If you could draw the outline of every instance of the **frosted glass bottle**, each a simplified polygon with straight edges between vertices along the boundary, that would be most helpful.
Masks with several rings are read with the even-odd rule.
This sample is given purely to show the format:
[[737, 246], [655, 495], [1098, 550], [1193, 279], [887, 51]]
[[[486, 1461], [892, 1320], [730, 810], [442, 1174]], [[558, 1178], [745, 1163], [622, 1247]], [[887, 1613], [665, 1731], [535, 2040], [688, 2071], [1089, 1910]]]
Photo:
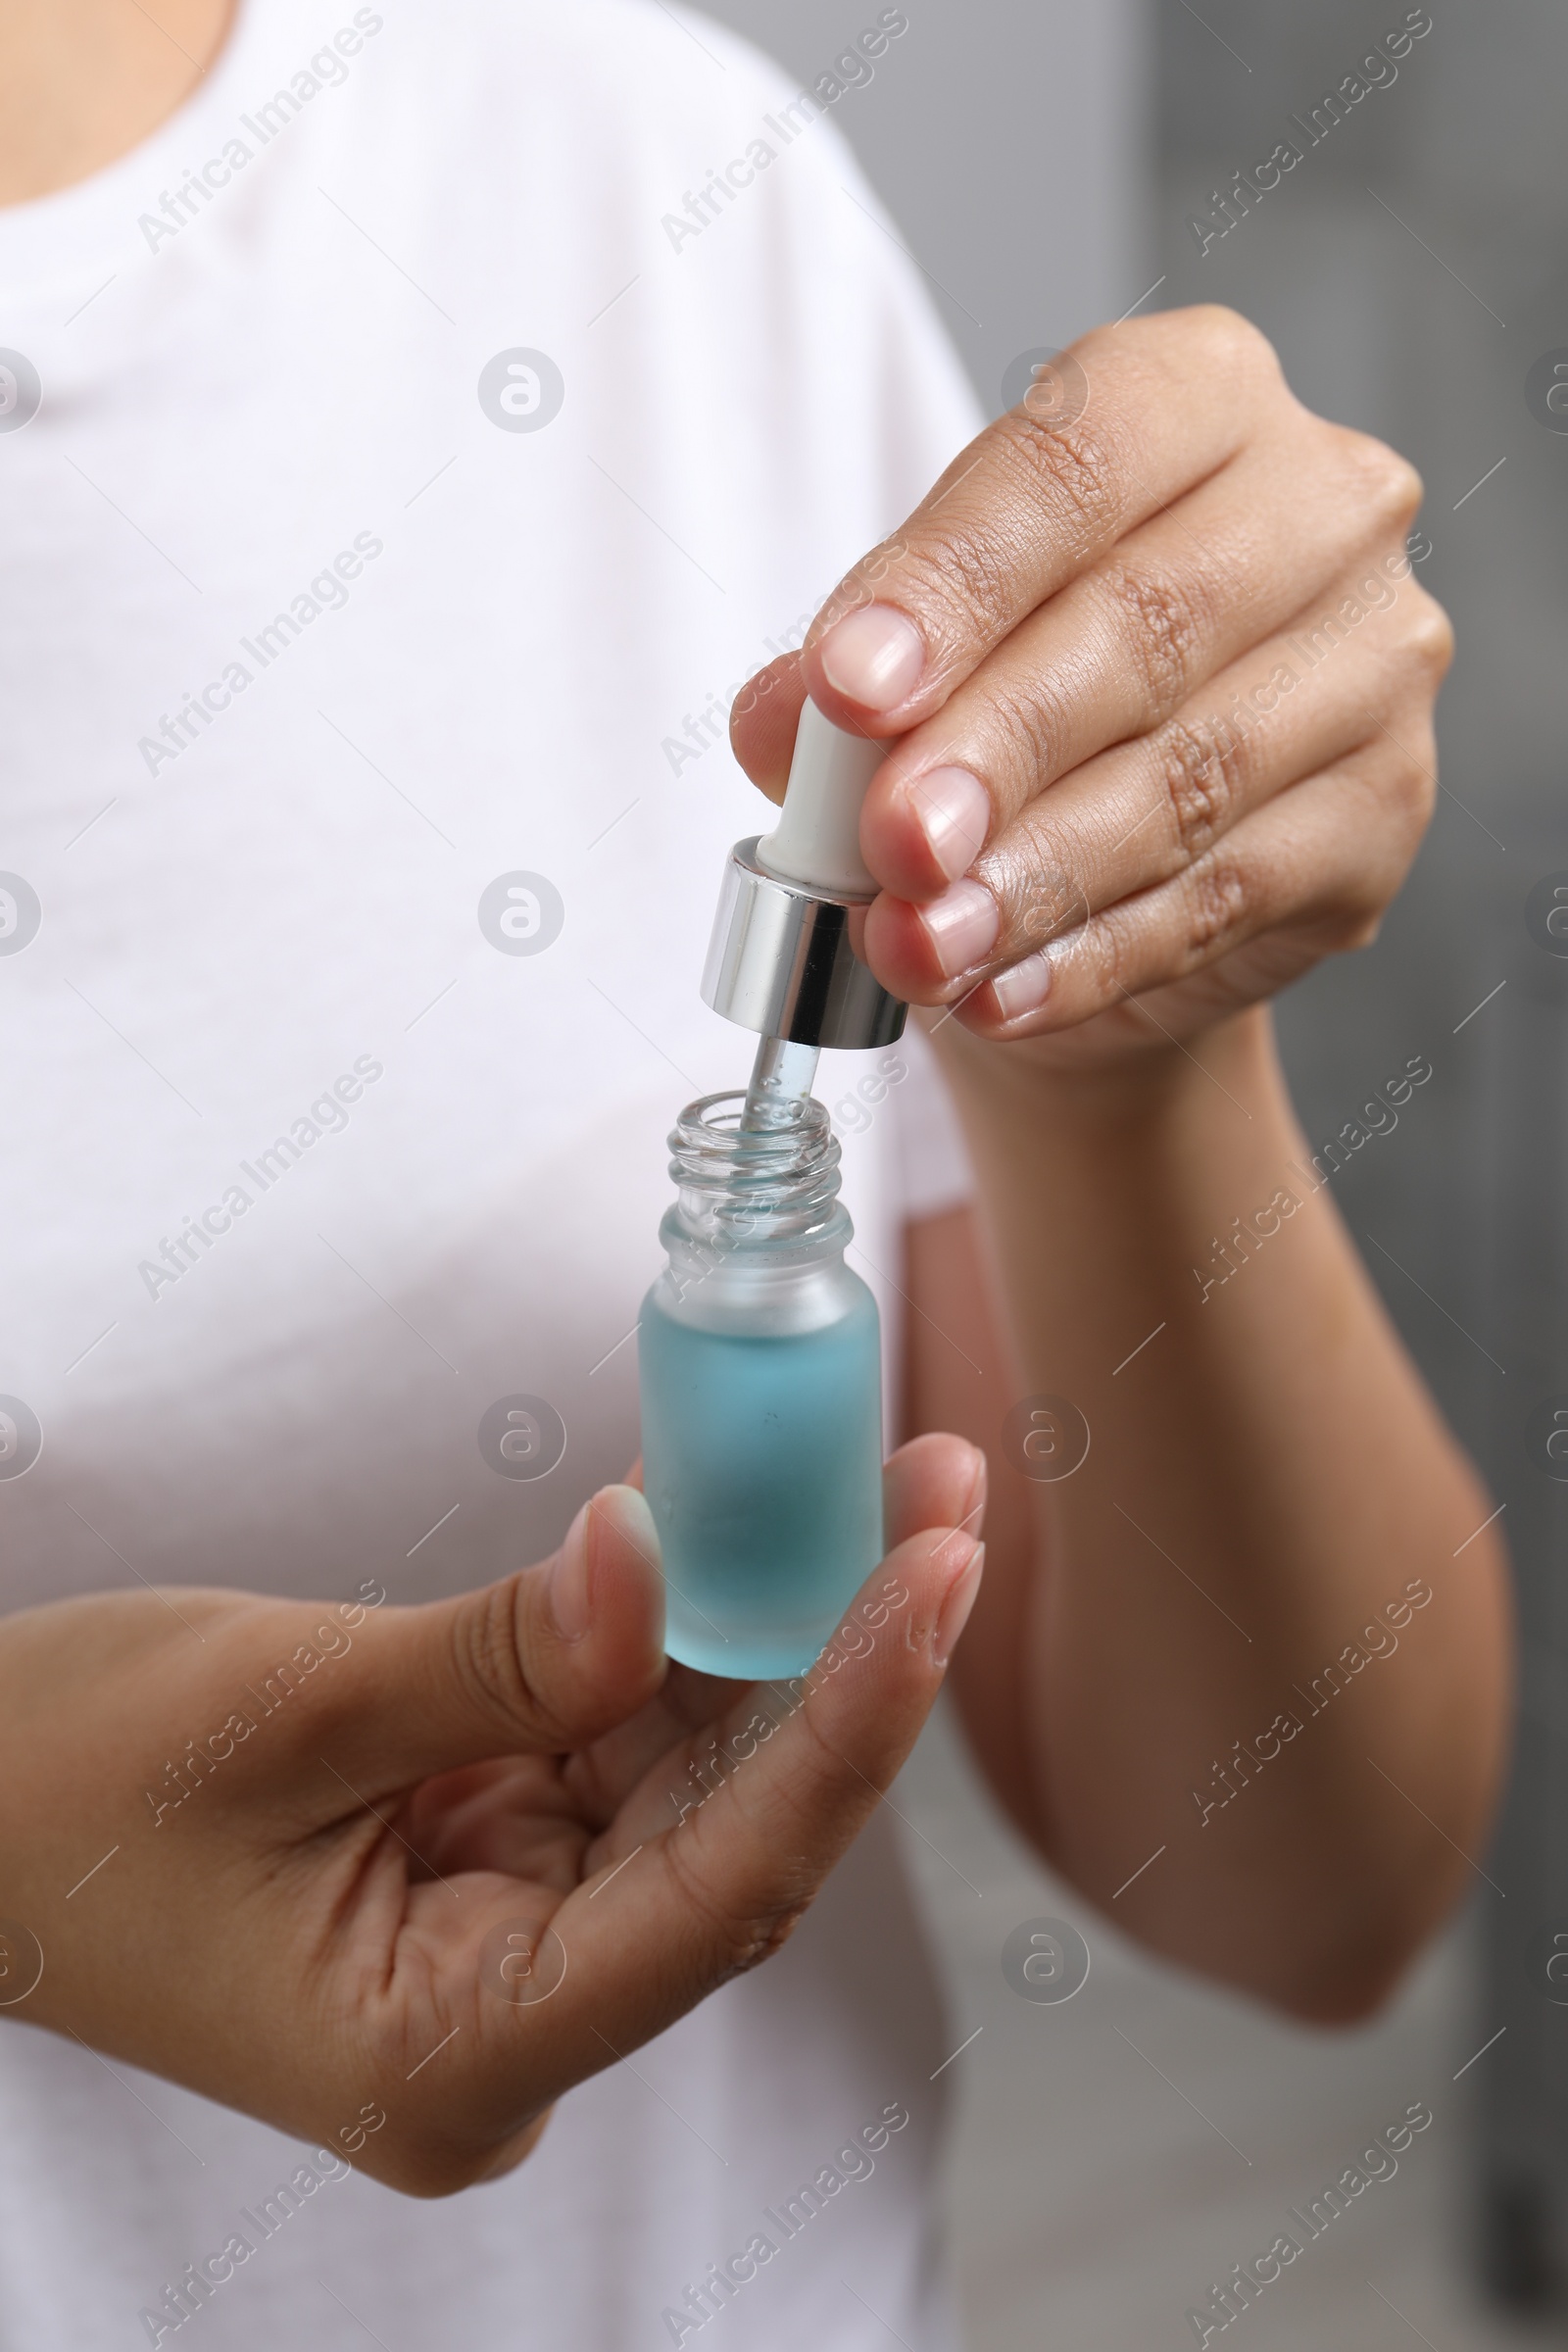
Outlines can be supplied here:
[[821, 1103], [802, 1095], [766, 1106], [736, 1093], [691, 1103], [669, 1139], [678, 1197], [660, 1227], [669, 1263], [645, 1298], [638, 1334], [645, 1491], [662, 1545], [669, 1656], [728, 1677], [768, 1679], [802, 1673], [832, 1636], [851, 1598], [882, 1555], [880, 1332], [875, 1299], [842, 1255], [854, 1229], [839, 1200], [839, 1149]]

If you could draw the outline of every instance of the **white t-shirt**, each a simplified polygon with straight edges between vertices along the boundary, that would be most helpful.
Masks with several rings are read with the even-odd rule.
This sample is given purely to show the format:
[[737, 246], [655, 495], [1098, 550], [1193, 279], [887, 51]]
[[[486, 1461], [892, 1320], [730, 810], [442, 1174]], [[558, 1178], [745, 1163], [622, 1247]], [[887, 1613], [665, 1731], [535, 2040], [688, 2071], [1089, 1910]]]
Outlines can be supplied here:
[[[0, 1392], [16, 1431], [0, 1469], [0, 1600], [8, 1607], [145, 1577], [346, 1597], [368, 1576], [402, 1601], [470, 1587], [551, 1547], [580, 1498], [636, 1451], [634, 1323], [668, 1192], [663, 1136], [684, 1100], [745, 1077], [753, 1042], [702, 1006], [697, 987], [724, 851], [763, 813], [722, 742], [733, 686], [802, 629], [844, 564], [893, 526], [976, 425], [973, 399], [830, 122], [733, 38], [660, 6], [251, 2], [194, 101], [133, 154], [79, 187], [0, 215], [0, 651], [3, 737], [0, 879]], [[783, 1955], [562, 2103], [536, 2157], [503, 2182], [431, 2206], [358, 2176], [325, 2180], [188, 2323], [209, 2350], [361, 2341], [481, 2352], [621, 2352], [698, 2338], [664, 2317], [887, 2108], [910, 2118], [705, 2328], [734, 2351], [947, 2344], [929, 2220], [944, 2028], [886, 1817], [872, 1824]], [[303, 2161], [277, 2132], [21, 2023], [0, 2020], [0, 2347], [93, 2352], [174, 2337], [139, 2316]], [[951, 1171], [914, 1181], [897, 1138], [928, 1077], [908, 1044], [881, 1100], [866, 1057], [833, 1057], [818, 1090], [840, 1106], [858, 1256], [896, 1333], [898, 1221], [954, 1198]], [[537, 1483], [498, 1476], [477, 1443], [485, 1409], [517, 1392], [545, 1396], [566, 1426], [565, 1457]], [[478, 912], [494, 883], [512, 933]], [[98, 1856], [61, 1848], [68, 1884]]]

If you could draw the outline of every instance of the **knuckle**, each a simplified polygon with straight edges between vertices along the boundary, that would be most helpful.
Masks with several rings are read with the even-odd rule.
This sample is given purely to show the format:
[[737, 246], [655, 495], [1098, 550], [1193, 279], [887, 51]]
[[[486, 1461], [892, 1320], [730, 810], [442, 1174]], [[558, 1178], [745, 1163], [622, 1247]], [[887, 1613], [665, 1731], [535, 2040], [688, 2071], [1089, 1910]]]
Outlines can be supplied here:
[[1430, 820], [1436, 801], [1437, 785], [1433, 765], [1437, 751], [1428, 730], [1419, 753], [1401, 750], [1396, 753], [1392, 766], [1389, 797], [1395, 811], [1402, 819], [1401, 832], [1412, 846]]
[[1376, 533], [1396, 529], [1402, 534], [1420, 506], [1425, 489], [1420, 476], [1410, 462], [1382, 441], [1348, 428], [1339, 428], [1341, 449], [1348, 467], [1359, 511]]
[[1452, 661], [1455, 640], [1452, 624], [1445, 609], [1423, 589], [1415, 588], [1407, 625], [1407, 642], [1410, 655], [1421, 674], [1435, 687], [1445, 676]]
[[1189, 915], [1186, 956], [1189, 966], [1206, 961], [1242, 936], [1250, 910], [1250, 894], [1246, 877], [1236, 858], [1212, 853], [1194, 866], [1189, 876]]
[[701, 1969], [704, 1994], [758, 1966], [781, 1948], [808, 1908], [815, 1887], [803, 1887], [783, 1891], [775, 1904], [733, 1905], [720, 1898], [696, 1859], [694, 1845], [669, 1837], [661, 1850], [684, 1911], [703, 1931]]
[[1355, 953], [1374, 944], [1381, 930], [1383, 915], [1380, 908], [1375, 910], [1360, 909], [1346, 914], [1342, 921], [1337, 934], [1336, 945], [1341, 953]]
[[453, 1663], [460, 1687], [468, 1692], [478, 1711], [531, 1733], [554, 1729], [527, 1678], [521, 1637], [522, 1586], [520, 1577], [511, 1577], [475, 1596], [475, 1602], [455, 1615], [452, 1628]]
[[967, 632], [977, 624], [986, 634], [1001, 634], [1011, 625], [1017, 557], [1014, 543], [1000, 523], [971, 514], [959, 528], [935, 536], [906, 551], [901, 566], [900, 604], [916, 614], [947, 612], [950, 638], [956, 619]]
[[1392, 887], [1388, 890], [1356, 890], [1349, 893], [1332, 926], [1332, 943], [1338, 953], [1354, 953], [1373, 944], [1379, 935], [1392, 892]]
[[1200, 665], [1207, 632], [1200, 594], [1192, 583], [1179, 584], [1170, 574], [1118, 563], [1107, 567], [1103, 586], [1112, 604], [1121, 634], [1128, 643], [1143, 677], [1148, 705], [1161, 717], [1181, 701]]
[[1150, 739], [1157, 785], [1164, 798], [1182, 863], [1189, 863], [1202, 854], [1227, 825], [1241, 789], [1240, 750], [1232, 730], [1216, 719], [1194, 718], [1168, 721]]
[[1037, 496], [1043, 490], [1052, 500], [1065, 500], [1077, 517], [1089, 543], [1098, 542], [1114, 523], [1120, 510], [1120, 469], [1115, 452], [1079, 418], [1054, 425], [1021, 409], [1008, 412], [995, 426], [1000, 442], [1025, 473], [1031, 491]]
[[[1355, 757], [1326, 772], [1331, 782], [1351, 782], [1357, 797], [1371, 795], [1371, 821], [1355, 827], [1337, 855], [1324, 866], [1303, 909], [1330, 953], [1352, 953], [1376, 941], [1385, 915], [1404, 877], [1425, 820], [1405, 820], [1405, 809], [1425, 801], [1429, 784], [1412, 760], [1388, 747]], [[1391, 801], [1401, 820], [1391, 826], [1388, 819]]]
[[1072, 941], [1073, 963], [1088, 982], [1090, 997], [1094, 1004], [1102, 1008], [1130, 997], [1137, 985], [1134, 938], [1129, 922], [1113, 909], [1087, 919]]
[[1198, 306], [1195, 315], [1200, 320], [1210, 338], [1216, 362], [1232, 372], [1239, 368], [1255, 379], [1268, 382], [1283, 381], [1283, 371], [1272, 342], [1252, 320], [1226, 305], [1214, 304]]

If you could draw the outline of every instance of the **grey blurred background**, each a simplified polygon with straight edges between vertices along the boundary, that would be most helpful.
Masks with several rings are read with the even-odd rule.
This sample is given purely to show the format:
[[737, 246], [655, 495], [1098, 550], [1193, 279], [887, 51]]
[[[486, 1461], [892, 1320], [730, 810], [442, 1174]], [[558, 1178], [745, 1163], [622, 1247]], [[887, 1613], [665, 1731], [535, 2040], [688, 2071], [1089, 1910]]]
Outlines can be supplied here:
[[[1009, 360], [1130, 310], [1216, 299], [1259, 323], [1308, 405], [1396, 444], [1426, 477], [1424, 580], [1454, 616], [1460, 652], [1440, 710], [1443, 791], [1427, 847], [1374, 949], [1310, 976], [1280, 1008], [1287, 1060], [1312, 1142], [1336, 1133], [1384, 1077], [1419, 1054], [1435, 1070], [1393, 1133], [1371, 1140], [1335, 1185], [1394, 1316], [1506, 1509], [1525, 1632], [1519, 1760], [1507, 1816], [1465, 1916], [1376, 2027], [1346, 2036], [1300, 2032], [1144, 1961], [1029, 1861], [985, 1809], [948, 1728], [935, 1726], [898, 1795], [950, 1982], [957, 2040], [981, 2029], [950, 2073], [958, 2106], [949, 2208], [975, 2352], [1041, 2340], [1077, 2352], [1197, 2342], [1188, 2313], [1413, 2100], [1430, 2104], [1434, 2126], [1236, 2325], [1256, 2352], [1426, 2343], [1438, 2352], [1568, 2340], [1568, 2011], [1549, 1998], [1551, 1935], [1568, 1929], [1568, 1810], [1560, 1603], [1568, 1500], [1544, 1447], [1553, 1406], [1568, 1408], [1568, 1348], [1560, 1329], [1568, 1163], [1561, 1076], [1568, 966], [1527, 903], [1568, 872], [1562, 744], [1568, 706], [1568, 439], [1526, 386], [1535, 364], [1568, 347], [1568, 14], [1558, 0], [1433, 1], [1431, 31], [1206, 252], [1188, 218], [1214, 220], [1214, 195], [1283, 139], [1407, 12], [1359, 0], [908, 0], [909, 30], [835, 113], [885, 201], [992, 412]], [[831, 0], [709, 0], [709, 10], [808, 79], [876, 13]], [[1061, 2007], [1017, 2000], [998, 1965], [1007, 1932], [1047, 1913], [1080, 1924], [1095, 1957], [1089, 1984]]]

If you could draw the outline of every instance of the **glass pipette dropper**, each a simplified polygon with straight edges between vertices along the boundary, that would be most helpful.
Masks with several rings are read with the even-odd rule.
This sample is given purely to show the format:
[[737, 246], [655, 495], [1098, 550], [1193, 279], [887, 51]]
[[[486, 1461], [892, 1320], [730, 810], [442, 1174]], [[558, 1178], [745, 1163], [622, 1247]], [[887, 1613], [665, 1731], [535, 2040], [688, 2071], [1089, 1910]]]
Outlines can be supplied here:
[[788, 1119], [794, 1105], [809, 1095], [819, 1059], [818, 1047], [765, 1036], [758, 1048], [741, 1121], [742, 1130], [757, 1131]]

